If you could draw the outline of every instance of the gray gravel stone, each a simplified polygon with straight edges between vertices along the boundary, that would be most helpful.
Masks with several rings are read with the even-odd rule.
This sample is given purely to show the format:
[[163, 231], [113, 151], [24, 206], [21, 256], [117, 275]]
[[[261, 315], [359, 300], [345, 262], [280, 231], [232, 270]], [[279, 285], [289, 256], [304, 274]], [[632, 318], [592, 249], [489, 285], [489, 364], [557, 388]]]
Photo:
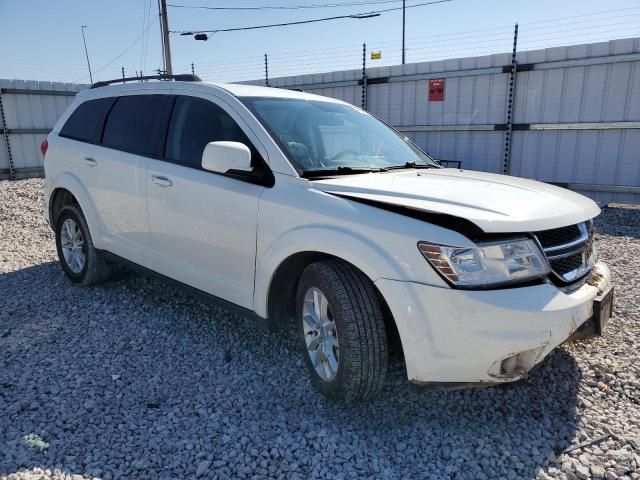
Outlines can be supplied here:
[[591, 474], [592, 474], [594, 478], [605, 478], [606, 473], [604, 467], [603, 467], [599, 465], [594, 465], [590, 467]]
[[211, 463], [209, 460], [205, 460], [201, 462], [200, 462], [197, 467], [196, 474], [197, 477], [201, 477], [205, 475], [208, 471]]
[[577, 464], [575, 467], [575, 472], [577, 477], [584, 480], [590, 478], [590, 473], [589, 468], [581, 464]]
[[0, 183], [0, 466], [0, 479], [137, 478], [141, 479], [212, 478], [454, 478], [458, 479], [587, 478], [603, 473], [607, 480], [637, 477], [640, 422], [640, 297], [638, 293], [640, 265], [640, 209], [625, 207], [605, 209], [597, 221], [599, 255], [609, 263], [617, 290], [613, 317], [603, 337], [560, 347], [531, 372], [528, 381], [498, 388], [442, 392], [415, 392], [408, 387], [400, 359], [393, 359], [390, 377], [381, 396], [367, 404], [345, 407], [325, 402], [311, 387], [300, 356], [295, 331], [269, 335], [252, 320], [240, 318], [148, 278], [128, 273], [95, 288], [79, 288], [65, 278], [57, 261], [52, 233], [42, 216], [42, 179]]

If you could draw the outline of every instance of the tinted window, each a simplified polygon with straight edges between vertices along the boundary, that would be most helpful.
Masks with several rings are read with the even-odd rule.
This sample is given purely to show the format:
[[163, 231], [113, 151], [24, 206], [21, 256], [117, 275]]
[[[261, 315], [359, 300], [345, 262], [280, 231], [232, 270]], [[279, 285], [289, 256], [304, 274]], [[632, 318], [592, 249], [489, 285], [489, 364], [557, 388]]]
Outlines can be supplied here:
[[193, 167], [200, 167], [204, 148], [211, 141], [233, 141], [240, 142], [249, 147], [252, 153], [252, 166], [260, 165], [260, 156], [239, 126], [223, 109], [208, 101], [200, 98], [183, 96], [178, 96], [173, 111], [168, 132], [165, 156], [169, 159]]
[[103, 144], [106, 146], [129, 152], [154, 156], [162, 154], [159, 147], [164, 128], [168, 102], [170, 97], [165, 95], [136, 95], [119, 97], [112, 109], [104, 129]]
[[105, 119], [115, 99], [113, 98], [101, 98], [103, 99], [90, 100], [83, 103], [73, 112], [61, 130], [60, 136], [93, 143], [99, 143]]

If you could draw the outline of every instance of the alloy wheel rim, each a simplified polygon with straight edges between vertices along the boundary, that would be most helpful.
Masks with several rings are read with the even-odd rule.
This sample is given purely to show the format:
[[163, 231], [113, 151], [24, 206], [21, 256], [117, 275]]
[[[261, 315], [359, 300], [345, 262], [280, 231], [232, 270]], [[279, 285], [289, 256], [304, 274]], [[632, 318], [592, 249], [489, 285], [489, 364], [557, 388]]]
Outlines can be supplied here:
[[81, 230], [76, 222], [69, 218], [64, 221], [61, 230], [61, 246], [64, 259], [67, 266], [72, 272], [78, 274], [83, 270], [85, 264], [84, 241]]
[[336, 376], [339, 365], [339, 345], [337, 332], [332, 310], [327, 298], [319, 288], [312, 287], [305, 293], [302, 318], [304, 337], [308, 355], [314, 368], [319, 376], [326, 381], [332, 380]]

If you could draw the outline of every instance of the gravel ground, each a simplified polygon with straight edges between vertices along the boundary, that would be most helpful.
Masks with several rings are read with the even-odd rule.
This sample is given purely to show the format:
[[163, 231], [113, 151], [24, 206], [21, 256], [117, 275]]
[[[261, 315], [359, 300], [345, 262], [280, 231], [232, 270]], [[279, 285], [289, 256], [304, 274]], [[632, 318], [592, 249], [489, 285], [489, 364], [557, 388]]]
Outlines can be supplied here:
[[640, 478], [640, 299], [637, 292], [640, 267], [640, 209], [608, 208], [598, 220], [600, 256], [610, 264], [618, 295], [613, 318], [605, 337], [557, 349], [522, 383], [506, 387], [449, 392], [415, 392], [409, 389], [400, 364], [396, 366], [381, 397], [368, 404], [347, 407], [325, 403], [311, 388], [293, 337], [270, 334], [251, 321], [230, 314], [145, 277], [129, 274], [96, 288], [79, 288], [66, 280], [56, 259], [53, 237], [41, 214], [42, 180], [0, 182], [0, 479], [122, 478], [151, 479], [220, 478], [511, 478]]

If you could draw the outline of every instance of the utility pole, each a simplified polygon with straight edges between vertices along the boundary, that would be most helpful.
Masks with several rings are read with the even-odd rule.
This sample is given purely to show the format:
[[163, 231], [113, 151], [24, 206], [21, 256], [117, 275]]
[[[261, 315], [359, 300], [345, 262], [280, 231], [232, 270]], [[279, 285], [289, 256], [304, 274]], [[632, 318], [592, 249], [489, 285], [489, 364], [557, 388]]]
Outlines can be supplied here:
[[503, 167], [503, 174], [510, 175], [510, 164], [513, 129], [513, 115], [515, 102], [517, 71], [517, 59], [518, 24], [516, 22], [514, 29], [514, 34], [513, 47], [511, 59], [511, 68], [509, 80], [509, 91], [507, 99], [507, 110], [506, 121], [507, 129], [504, 135], [505, 141]]
[[367, 87], [366, 64], [366, 43], [363, 43], [362, 70], [361, 86], [362, 84], [361, 92], [361, 108], [366, 111], [367, 107]]
[[89, 59], [87, 47], [86, 43], [85, 32], [86, 25], [82, 25], [84, 26], [81, 26], [82, 33], [84, 46], [87, 63], [89, 72], [90, 80], [91, 83], [93, 84], [92, 74]]
[[406, 10], [406, 0], [403, 0], [402, 11], [402, 64], [405, 64], [405, 42]]
[[166, 75], [172, 75], [172, 68], [168, 21], [166, 0], [158, 0], [159, 4], [159, 11], [162, 40], [163, 56], [163, 64]]

